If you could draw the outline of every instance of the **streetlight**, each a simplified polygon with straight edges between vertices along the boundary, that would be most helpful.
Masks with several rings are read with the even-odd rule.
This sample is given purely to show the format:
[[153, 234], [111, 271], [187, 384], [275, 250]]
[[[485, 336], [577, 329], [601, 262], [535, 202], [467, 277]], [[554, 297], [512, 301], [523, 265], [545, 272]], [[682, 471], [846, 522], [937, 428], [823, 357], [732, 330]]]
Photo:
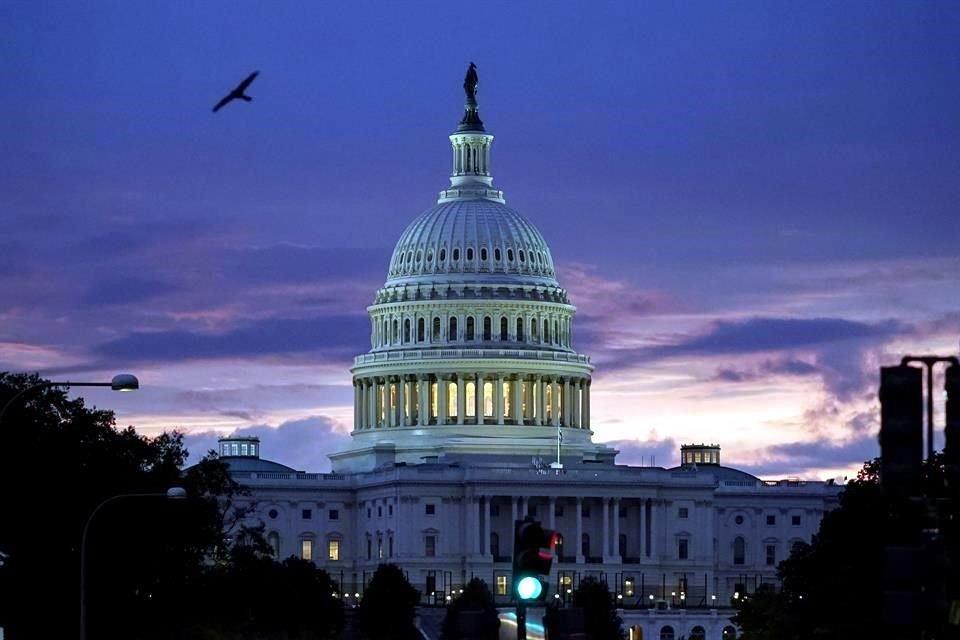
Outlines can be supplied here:
[[0, 411], [0, 423], [7, 411], [14, 402], [29, 392], [42, 388], [53, 387], [70, 387], [74, 386], [85, 387], [109, 387], [114, 391], [120, 391], [124, 392], [133, 391], [139, 389], [139, 382], [136, 376], [125, 373], [116, 375], [108, 382], [81, 382], [59, 381], [43, 381], [32, 385], [21, 390], [8, 400]]
[[[86, 640], [86, 593], [85, 589], [86, 581], [86, 547], [90, 525], [99, 511], [107, 505], [113, 502], [126, 499], [162, 497], [170, 499], [179, 500], [186, 498], [186, 490], [181, 487], [172, 487], [163, 493], [139, 493], [121, 494], [109, 497], [98, 504], [88, 517], [82, 532], [80, 552], [80, 640]], [[104, 386], [91, 382], [88, 386]], [[134, 377], [130, 376], [135, 381]]]

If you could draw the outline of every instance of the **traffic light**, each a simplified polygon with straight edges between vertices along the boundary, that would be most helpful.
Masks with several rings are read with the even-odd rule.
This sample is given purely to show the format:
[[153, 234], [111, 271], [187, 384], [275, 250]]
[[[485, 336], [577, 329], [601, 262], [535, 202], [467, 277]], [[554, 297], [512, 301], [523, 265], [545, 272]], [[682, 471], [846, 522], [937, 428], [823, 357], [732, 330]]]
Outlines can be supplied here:
[[529, 517], [515, 522], [515, 530], [513, 560], [513, 585], [514, 595], [518, 601], [525, 602], [544, 601], [547, 596], [548, 578], [552, 564], [557, 536], [556, 532], [543, 528], [540, 523]]
[[882, 367], [880, 391], [881, 413], [880, 445], [881, 449], [881, 483], [884, 490], [892, 494], [906, 496], [920, 495], [921, 467], [923, 459], [923, 410], [922, 369], [902, 365], [893, 367]]

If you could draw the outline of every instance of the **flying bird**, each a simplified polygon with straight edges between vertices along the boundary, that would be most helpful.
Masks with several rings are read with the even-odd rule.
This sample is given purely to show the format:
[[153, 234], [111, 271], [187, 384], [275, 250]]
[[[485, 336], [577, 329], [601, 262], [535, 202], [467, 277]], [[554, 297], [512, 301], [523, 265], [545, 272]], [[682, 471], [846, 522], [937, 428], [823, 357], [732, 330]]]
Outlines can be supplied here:
[[216, 112], [234, 99], [240, 99], [248, 102], [252, 101], [252, 97], [245, 95], [244, 92], [258, 75], [260, 71], [254, 71], [234, 89], [217, 103], [213, 108], [213, 112]]

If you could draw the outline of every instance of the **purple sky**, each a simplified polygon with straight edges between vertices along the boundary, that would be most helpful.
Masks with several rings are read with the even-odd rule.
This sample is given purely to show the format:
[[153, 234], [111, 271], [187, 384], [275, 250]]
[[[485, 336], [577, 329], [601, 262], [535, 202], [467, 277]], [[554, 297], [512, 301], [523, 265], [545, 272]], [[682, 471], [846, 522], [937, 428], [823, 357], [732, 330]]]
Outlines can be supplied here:
[[[0, 213], [0, 368], [80, 380], [130, 370], [144, 383], [139, 394], [84, 393], [148, 434], [175, 427], [190, 432], [198, 454], [220, 433], [249, 428], [263, 437], [265, 455], [299, 468], [326, 470], [325, 452], [343, 446], [351, 423], [349, 363], [369, 346], [365, 307], [384, 278], [393, 242], [447, 183], [450, 133], [462, 114], [462, 74], [471, 59], [479, 66], [481, 115], [494, 135], [494, 183], [545, 235], [577, 312], [575, 344], [597, 364], [592, 412], [597, 440], [617, 442], [625, 462], [656, 454], [658, 465], [675, 463], [680, 442], [720, 441], [725, 462], [767, 476], [847, 474], [876, 453], [877, 366], [896, 363], [905, 351], [956, 354], [960, 332], [957, 204], [960, 200], [960, 4], [943, 2], [517, 3], [284, 3], [13, 2], [1, 4]], [[215, 101], [254, 68], [262, 72], [249, 91], [255, 101], [210, 113]]]

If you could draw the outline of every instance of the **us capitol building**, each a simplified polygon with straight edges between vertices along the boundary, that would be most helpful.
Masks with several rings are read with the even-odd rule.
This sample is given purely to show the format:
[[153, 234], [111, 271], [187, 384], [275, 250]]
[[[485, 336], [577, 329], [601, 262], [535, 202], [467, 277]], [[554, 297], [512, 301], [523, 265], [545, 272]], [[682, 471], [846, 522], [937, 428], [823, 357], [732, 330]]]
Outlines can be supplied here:
[[733, 638], [730, 603], [776, 577], [776, 567], [797, 541], [809, 541], [825, 511], [835, 506], [840, 487], [827, 483], [790, 480], [769, 482], [720, 464], [719, 445], [684, 445], [679, 468], [618, 466], [614, 449], [591, 439], [591, 359], [573, 348], [574, 307], [556, 276], [554, 257], [537, 227], [506, 204], [504, 193], [493, 186], [491, 149], [494, 136], [484, 129], [476, 102], [476, 76], [472, 66], [467, 76], [465, 114], [452, 135], [452, 174], [435, 205], [415, 219], [396, 242], [385, 282], [368, 308], [371, 324], [369, 352], [356, 357], [353, 365], [354, 417], [351, 447], [331, 455], [332, 473], [305, 473], [262, 458], [256, 438], [224, 438], [218, 444], [234, 478], [251, 491], [252, 523], [264, 523], [268, 540], [280, 558], [296, 555], [312, 561], [339, 581], [347, 599], [359, 598], [378, 563], [399, 564], [426, 602], [441, 603], [474, 576], [483, 578], [502, 602], [509, 602], [513, 522], [528, 514], [561, 533], [549, 594], [562, 600], [588, 575], [605, 580], [624, 607], [624, 627], [633, 639]]

